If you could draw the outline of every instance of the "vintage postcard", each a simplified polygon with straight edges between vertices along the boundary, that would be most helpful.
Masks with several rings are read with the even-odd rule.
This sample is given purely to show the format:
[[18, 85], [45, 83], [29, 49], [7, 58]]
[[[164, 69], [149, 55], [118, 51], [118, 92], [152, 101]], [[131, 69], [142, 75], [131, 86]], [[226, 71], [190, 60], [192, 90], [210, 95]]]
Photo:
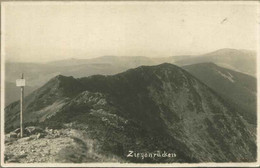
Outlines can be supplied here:
[[102, 1], [1, 1], [1, 167], [176, 167], [259, 167], [258, 137], [259, 93], [259, 63], [260, 3], [257, 1]]

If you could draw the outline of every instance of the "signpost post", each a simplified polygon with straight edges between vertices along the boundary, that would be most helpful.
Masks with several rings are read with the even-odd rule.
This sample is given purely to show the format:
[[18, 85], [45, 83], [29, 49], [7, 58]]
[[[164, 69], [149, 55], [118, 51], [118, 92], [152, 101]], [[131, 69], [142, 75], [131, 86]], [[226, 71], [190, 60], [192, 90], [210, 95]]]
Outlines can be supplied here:
[[21, 79], [17, 79], [16, 81], [16, 85], [17, 87], [21, 87], [21, 91], [20, 104], [20, 136], [22, 139], [23, 135], [23, 106], [24, 92], [25, 80], [22, 72], [22, 76]]

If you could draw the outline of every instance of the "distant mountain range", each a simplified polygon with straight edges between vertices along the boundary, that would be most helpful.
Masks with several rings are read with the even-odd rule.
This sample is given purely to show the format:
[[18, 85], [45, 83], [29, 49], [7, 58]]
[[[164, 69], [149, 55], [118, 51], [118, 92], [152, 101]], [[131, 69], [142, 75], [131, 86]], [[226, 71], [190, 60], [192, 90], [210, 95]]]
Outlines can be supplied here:
[[214, 63], [222, 67], [226, 68], [243, 73], [253, 76], [256, 76], [256, 56], [257, 56], [256, 52], [248, 50], [225, 49], [224, 49], [221, 49], [216, 51], [199, 56], [193, 57], [192, 57], [175, 62], [175, 64], [179, 65], [179, 66], [195, 64], [197, 63], [210, 62]]
[[[132, 57], [105, 56], [96, 58], [88, 59], [72, 59], [56, 61], [43, 64], [35, 63], [14, 63], [10, 62], [5, 64], [6, 70], [6, 82], [12, 83], [14, 84], [15, 80], [20, 77], [22, 71], [25, 75], [26, 81], [28, 87], [37, 88], [41, 86], [49, 80], [59, 74], [67, 76], [72, 76], [77, 78], [99, 74], [104, 75], [111, 75], [123, 72], [131, 68], [135, 68], [142, 65], [155, 65], [163, 63], [172, 63], [181, 66], [199, 63], [207, 62], [211, 62], [223, 67], [251, 75], [251, 76], [255, 76], [256, 72], [256, 53], [252, 51], [243, 50], [227, 49], [223, 49], [207, 54], [196, 56], [191, 56], [187, 55], [183, 56], [177, 56], [157, 58], [143, 57], [142, 56]], [[7, 105], [14, 101], [19, 99], [14, 92], [14, 90], [7, 87], [6, 89], [6, 93], [9, 97], [6, 101], [6, 105]], [[28, 92], [31, 93], [31, 89], [28, 89]]]
[[[51, 127], [62, 128], [66, 124], [75, 129], [79, 129], [86, 132], [89, 136], [99, 143], [101, 152], [113, 154], [129, 162], [184, 162], [188, 163], [195, 162], [251, 162], [256, 161], [256, 134], [254, 122], [250, 117], [244, 114], [246, 109], [238, 108], [237, 103], [243, 106], [252, 106], [255, 102], [255, 78], [211, 64], [200, 64], [183, 67], [184, 69], [168, 63], [154, 66], [142, 66], [114, 75], [96, 75], [77, 79], [60, 75], [53, 78], [41, 87], [25, 97], [25, 109], [24, 118], [27, 125], [32, 124]], [[11, 131], [19, 126], [19, 102], [14, 102], [5, 108], [5, 132]], [[144, 152], [154, 152], [158, 150], [176, 153], [176, 158], [150, 158], [142, 160], [135, 158], [127, 158], [126, 156], [129, 150]], [[240, 103], [249, 97], [251, 101]], [[237, 90], [241, 90], [241, 94], [235, 94]], [[222, 85], [223, 89], [217, 84]]]

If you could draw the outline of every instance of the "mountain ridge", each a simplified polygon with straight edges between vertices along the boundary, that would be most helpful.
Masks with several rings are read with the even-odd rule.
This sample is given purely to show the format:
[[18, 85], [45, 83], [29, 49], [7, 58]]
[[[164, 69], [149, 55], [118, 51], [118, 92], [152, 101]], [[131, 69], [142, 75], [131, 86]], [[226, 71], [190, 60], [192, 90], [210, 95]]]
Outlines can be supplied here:
[[[122, 72], [126, 71], [127, 69], [134, 68], [144, 65], [155, 65], [163, 63], [173, 63], [179, 66], [189, 65], [191, 64], [205, 62], [213, 62], [220, 66], [250, 75], [255, 77], [256, 73], [256, 53], [253, 51], [230, 49], [221, 49], [214, 52], [204, 54], [200, 55], [188, 55], [164, 57], [127, 56], [123, 57], [117, 56], [107, 56], [88, 59], [69, 59], [50, 62], [42, 64], [38, 63], [15, 63], [7, 62], [5, 67], [6, 69], [6, 73], [5, 77], [7, 82], [15, 83], [15, 79], [19, 78], [21, 71], [26, 75], [27, 83], [28, 87], [38, 88], [40, 87], [49, 80], [59, 74], [67, 76], [72, 76], [78, 78], [99, 74], [104, 75], [113, 75]], [[11, 95], [16, 95], [11, 88], [6, 88], [6, 92], [10, 98], [6, 102], [6, 106], [13, 101], [11, 100], [16, 100], [16, 97]], [[230, 53], [237, 53], [234, 55], [228, 53]], [[32, 90], [29, 90], [31, 94]]]
[[[161, 159], [143, 160], [145, 162], [180, 162], [231, 161], [235, 162], [242, 161], [251, 161], [255, 160], [255, 140], [254, 133], [247, 125], [247, 123], [239, 113], [227, 102], [206, 85], [190, 74], [177, 66], [167, 63], [155, 66], [143, 66], [115, 75], [104, 76], [100, 75], [77, 79], [70, 77], [59, 76], [50, 81], [56, 84], [49, 84], [39, 89], [34, 93], [36, 98], [26, 106], [25, 113], [32, 119], [35, 114], [42, 114], [38, 116], [43, 117], [40, 123], [36, 119], [36, 123], [49, 126], [55, 122], [60, 128], [64, 124], [76, 123], [76, 125], [80, 125], [84, 131], [99, 142], [103, 152], [109, 152], [131, 162], [141, 162], [137, 159], [124, 157], [128, 150], [144, 151], [165, 150], [176, 153], [178, 157], [174, 158]], [[15, 109], [19, 106], [14, 104], [6, 108], [6, 115], [18, 113]], [[6, 129], [16, 120], [9, 117]], [[42, 102], [43, 107], [33, 107], [34, 102]], [[55, 101], [43, 103], [51, 97]], [[65, 92], [62, 94], [53, 94], [53, 89], [57, 93], [60, 91]], [[66, 85], [58, 82], [69, 83]], [[71, 89], [73, 85], [77, 86]], [[41, 96], [44, 91], [44, 96]]]

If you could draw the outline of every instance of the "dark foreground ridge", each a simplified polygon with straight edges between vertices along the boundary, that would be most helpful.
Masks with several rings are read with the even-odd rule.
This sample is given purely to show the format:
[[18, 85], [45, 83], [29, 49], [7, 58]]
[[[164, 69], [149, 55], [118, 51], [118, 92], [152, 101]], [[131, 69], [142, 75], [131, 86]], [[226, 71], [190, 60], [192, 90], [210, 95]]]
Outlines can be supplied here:
[[[42, 87], [32, 93], [25, 98], [25, 120], [28, 125], [36, 125], [44, 128], [61, 129], [73, 129], [85, 134], [84, 141], [94, 141], [96, 145], [94, 152], [101, 155], [114, 156], [124, 162], [189, 162], [252, 162], [256, 160], [256, 154], [255, 133], [234, 106], [225, 100], [196, 78], [184, 70], [174, 65], [165, 63], [157, 66], [142, 66], [116, 75], [110, 76], [95, 75], [89, 77], [76, 79], [72, 77], [58, 76], [52, 79]], [[18, 102], [14, 102], [5, 109], [6, 133], [19, 127], [19, 106]], [[133, 151], [141, 153], [167, 152], [176, 154], [176, 157], [160, 157], [148, 158], [127, 157], [129, 151]], [[102, 161], [97, 159], [93, 161]], [[87, 161], [83, 159], [82, 162]]]

